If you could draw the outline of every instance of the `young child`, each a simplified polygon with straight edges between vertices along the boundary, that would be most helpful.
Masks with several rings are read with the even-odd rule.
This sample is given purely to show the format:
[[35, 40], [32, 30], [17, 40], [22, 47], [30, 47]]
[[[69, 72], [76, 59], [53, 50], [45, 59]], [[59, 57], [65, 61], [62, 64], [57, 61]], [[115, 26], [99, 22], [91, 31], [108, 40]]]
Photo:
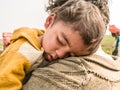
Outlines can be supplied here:
[[38, 60], [43, 59], [43, 55], [47, 60], [52, 61], [60, 58], [64, 58], [70, 56], [74, 56], [89, 55], [95, 52], [97, 49], [104, 35], [105, 31], [105, 24], [103, 20], [102, 16], [98, 8], [94, 5], [88, 2], [81, 0], [69, 0], [60, 6], [54, 8], [46, 20], [45, 25], [46, 32], [43, 31], [45, 30], [41, 30], [33, 28], [28, 28], [26, 27], [20, 28], [14, 31], [13, 35], [11, 38], [11, 43], [0, 56], [0, 89], [7, 90], [20, 90], [22, 87], [22, 82], [26, 74]]

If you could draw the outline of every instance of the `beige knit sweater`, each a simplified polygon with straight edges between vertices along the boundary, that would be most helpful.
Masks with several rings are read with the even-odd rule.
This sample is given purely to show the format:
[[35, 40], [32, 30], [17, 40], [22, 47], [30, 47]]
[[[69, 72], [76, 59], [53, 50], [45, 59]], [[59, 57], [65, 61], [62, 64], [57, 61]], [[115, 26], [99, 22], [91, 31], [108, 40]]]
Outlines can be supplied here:
[[94, 55], [82, 57], [72, 57], [64, 59], [63, 59], [50, 63], [43, 61], [47, 64], [46, 65], [40, 64], [44, 66], [41, 66], [34, 71], [31, 77], [28, 82], [24, 85], [23, 90], [120, 90], [120, 64], [119, 60], [116, 61], [105, 58], [100, 55], [96, 54], [94, 54]]

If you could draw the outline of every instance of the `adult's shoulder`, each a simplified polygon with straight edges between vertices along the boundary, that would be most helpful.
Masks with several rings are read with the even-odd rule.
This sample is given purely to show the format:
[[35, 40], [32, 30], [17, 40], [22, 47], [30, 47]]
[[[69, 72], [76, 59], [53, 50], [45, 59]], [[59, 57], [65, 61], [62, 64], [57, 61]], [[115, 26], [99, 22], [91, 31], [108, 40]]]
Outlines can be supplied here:
[[[93, 56], [77, 57], [72, 57], [58, 60], [54, 62], [50, 63], [49, 64], [38, 68], [33, 72], [31, 77], [28, 82], [24, 85], [23, 89], [26, 90], [34, 90], [32, 89], [39, 90], [102, 90], [111, 90], [111, 88], [116, 88], [112, 86], [111, 87], [111, 83], [113, 83], [117, 82], [120, 84], [119, 82], [118, 81], [120, 80], [120, 74], [119, 65], [116, 62], [112, 61], [111, 60], [108, 64], [106, 59], [98, 55], [91, 55]], [[117, 64], [118, 66], [116, 66]]]

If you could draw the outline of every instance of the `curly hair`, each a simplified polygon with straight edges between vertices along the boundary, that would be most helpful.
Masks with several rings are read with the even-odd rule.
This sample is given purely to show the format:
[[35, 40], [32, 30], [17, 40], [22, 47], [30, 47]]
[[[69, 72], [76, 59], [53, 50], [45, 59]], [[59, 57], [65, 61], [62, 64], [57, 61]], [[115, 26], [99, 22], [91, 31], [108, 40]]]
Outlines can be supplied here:
[[[110, 20], [109, 15], [109, 9], [108, 4], [108, 0], [86, 0], [84, 1], [90, 2], [96, 6], [98, 7], [101, 12], [103, 19], [105, 23], [107, 29], [107, 25], [108, 25]], [[49, 5], [46, 9], [46, 11], [51, 12], [52, 12], [52, 10], [56, 7], [58, 7], [62, 5], [69, 0], [49, 0]]]
[[49, 5], [46, 10], [50, 13], [55, 13], [56, 15], [56, 21], [60, 20], [64, 21], [64, 22], [72, 25], [73, 30], [75, 30], [79, 31], [80, 35], [81, 36], [83, 40], [85, 45], [88, 46], [89, 51], [92, 53], [96, 51], [99, 46], [100, 43], [103, 38], [104, 35], [108, 24], [109, 22], [109, 13], [108, 2], [105, 0], [49, 0]]

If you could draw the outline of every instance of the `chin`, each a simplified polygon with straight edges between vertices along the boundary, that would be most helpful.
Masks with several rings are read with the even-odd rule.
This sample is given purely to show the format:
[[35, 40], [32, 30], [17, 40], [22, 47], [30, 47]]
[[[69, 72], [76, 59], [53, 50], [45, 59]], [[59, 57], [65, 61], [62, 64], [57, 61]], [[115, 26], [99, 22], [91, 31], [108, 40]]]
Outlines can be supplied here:
[[47, 55], [44, 51], [43, 55], [46, 60], [48, 60]]

